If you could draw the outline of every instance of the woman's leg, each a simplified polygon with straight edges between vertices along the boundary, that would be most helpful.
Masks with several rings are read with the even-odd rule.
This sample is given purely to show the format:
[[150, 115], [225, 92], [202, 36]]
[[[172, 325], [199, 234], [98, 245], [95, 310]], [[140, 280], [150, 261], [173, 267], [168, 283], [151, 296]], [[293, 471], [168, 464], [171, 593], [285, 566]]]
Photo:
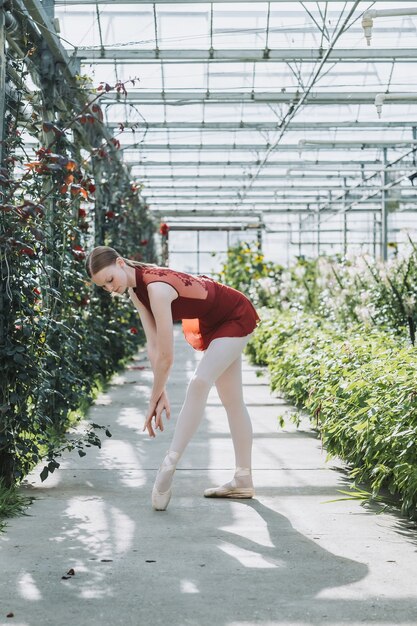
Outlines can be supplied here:
[[[240, 355], [216, 381], [216, 387], [221, 401], [226, 410], [235, 453], [235, 464], [237, 468], [251, 470], [251, 459], [253, 434], [251, 420], [243, 398], [242, 377], [242, 361]], [[251, 474], [247, 472], [246, 473], [238, 472], [233, 481], [225, 486], [249, 487], [253, 486]]]
[[170, 487], [175, 466], [198, 427], [202, 419], [208, 395], [212, 386], [219, 378], [240, 356], [251, 335], [244, 337], [226, 337], [213, 340], [204, 354], [188, 386], [185, 400], [177, 420], [173, 439], [170, 447], [171, 459], [175, 456], [176, 460], [175, 464], [171, 462], [172, 471], [164, 471], [158, 474], [155, 485], [159, 492], [166, 492]]

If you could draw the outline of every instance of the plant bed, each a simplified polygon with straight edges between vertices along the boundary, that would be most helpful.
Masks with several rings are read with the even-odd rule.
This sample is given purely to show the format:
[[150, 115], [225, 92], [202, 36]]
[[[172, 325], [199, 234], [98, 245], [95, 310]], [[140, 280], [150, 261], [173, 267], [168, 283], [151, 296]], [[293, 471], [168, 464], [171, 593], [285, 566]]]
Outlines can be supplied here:
[[417, 373], [416, 349], [405, 336], [400, 338], [392, 332], [374, 327], [364, 329], [363, 325], [352, 326], [347, 330], [315, 316], [292, 312], [280, 313], [262, 310], [263, 321], [246, 349], [253, 363], [268, 366], [272, 390], [281, 390], [297, 407], [306, 410], [320, 436], [328, 458], [338, 456], [350, 466], [349, 476], [357, 483], [367, 482], [371, 485], [373, 499], [386, 488], [394, 497], [399, 496], [402, 513], [412, 518], [417, 518]]

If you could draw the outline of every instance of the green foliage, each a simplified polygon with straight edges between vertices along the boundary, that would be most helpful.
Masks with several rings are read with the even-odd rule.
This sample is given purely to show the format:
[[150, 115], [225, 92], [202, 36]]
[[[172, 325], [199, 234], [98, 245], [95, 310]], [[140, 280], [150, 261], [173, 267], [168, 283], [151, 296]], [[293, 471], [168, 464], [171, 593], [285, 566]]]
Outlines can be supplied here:
[[399, 339], [394, 332], [382, 331], [373, 326], [364, 334], [362, 325], [351, 326], [348, 337], [341, 325], [331, 324], [322, 318], [300, 312], [281, 313], [264, 310], [260, 313], [264, 320], [247, 349], [253, 361], [269, 367], [272, 388], [282, 390], [295, 405], [308, 411], [315, 427], [318, 431], [329, 457], [337, 455], [351, 466], [350, 477], [359, 482], [370, 481], [374, 498], [383, 487], [401, 498], [402, 512], [412, 517], [417, 517], [417, 450], [415, 445], [417, 434], [417, 371], [416, 349], [405, 338]]
[[16, 487], [6, 488], [2, 480], [0, 480], [0, 532], [4, 529], [5, 523], [5, 519], [15, 517], [22, 514], [26, 508], [31, 502], [31, 498], [24, 496]]
[[293, 310], [314, 314], [341, 325], [347, 330], [352, 325], [360, 323], [366, 328], [377, 326], [382, 329], [389, 328], [402, 336], [407, 331], [414, 345], [417, 322], [417, 247], [410, 239], [408, 252], [404, 257], [395, 256], [385, 263], [365, 254], [342, 257], [338, 255], [331, 257], [322, 256], [316, 259], [297, 258], [291, 266], [284, 268], [265, 261], [257, 244], [242, 243], [230, 249], [219, 279], [247, 294], [257, 306], [268, 306], [280, 311]]
[[[417, 456], [415, 443], [417, 432], [417, 399], [415, 337], [417, 318], [417, 246], [410, 240], [409, 252], [403, 257], [395, 256], [385, 263], [366, 255], [323, 257], [312, 259], [299, 258], [288, 268], [278, 268], [265, 262], [258, 248], [244, 243], [231, 249], [220, 279], [248, 294], [256, 304], [270, 307], [259, 311], [262, 321], [246, 350], [255, 363], [269, 366], [272, 389], [282, 390], [295, 405], [308, 411], [330, 456], [337, 455], [351, 465], [350, 476], [358, 482], [370, 481], [373, 500], [384, 486], [401, 499], [403, 512], [417, 518]], [[300, 418], [299, 411], [290, 417], [298, 427]], [[270, 282], [267, 289], [263, 283], [265, 275]], [[359, 489], [360, 498], [366, 497], [366, 492]]]
[[403, 257], [394, 257], [387, 262], [381, 262], [368, 255], [356, 255], [349, 258], [339, 256], [332, 258], [326, 257], [310, 260], [300, 258], [290, 267], [283, 272], [281, 279], [279, 310], [300, 310], [320, 316], [338, 324], [342, 324], [346, 330], [352, 325], [360, 323], [367, 329], [376, 326], [381, 329], [388, 328], [401, 335], [407, 331], [414, 345], [417, 320], [417, 247], [410, 241], [409, 253]]
[[277, 295], [279, 291], [280, 277], [283, 270], [281, 266], [266, 261], [258, 243], [252, 243], [240, 242], [236, 246], [229, 248], [226, 262], [217, 278], [222, 282], [246, 294], [253, 302], [257, 306], [277, 306]]
[[89, 427], [76, 445], [65, 439], [65, 432], [75, 416], [81, 416], [92, 400], [96, 390], [135, 353], [144, 336], [137, 326], [137, 313], [127, 297], [114, 299], [91, 284], [85, 272], [84, 261], [88, 249], [100, 244], [114, 246], [124, 257], [154, 261], [153, 236], [155, 226], [139, 196], [140, 186], [133, 184], [117, 156], [117, 140], [89, 146], [84, 133], [82, 141], [80, 128], [85, 122], [99, 124], [102, 114], [98, 104], [90, 102], [88, 110], [63, 112], [56, 119], [46, 120], [32, 116], [33, 125], [43, 134], [44, 145], [29, 160], [16, 120], [10, 112], [6, 120], [7, 140], [4, 145], [4, 165], [1, 169], [0, 216], [0, 342], [1, 364], [0, 387], [0, 476], [7, 487], [22, 479], [31, 468], [43, 458], [47, 460], [42, 478], [59, 466], [56, 457], [73, 445], [83, 453], [84, 447], [100, 444], [97, 434]]

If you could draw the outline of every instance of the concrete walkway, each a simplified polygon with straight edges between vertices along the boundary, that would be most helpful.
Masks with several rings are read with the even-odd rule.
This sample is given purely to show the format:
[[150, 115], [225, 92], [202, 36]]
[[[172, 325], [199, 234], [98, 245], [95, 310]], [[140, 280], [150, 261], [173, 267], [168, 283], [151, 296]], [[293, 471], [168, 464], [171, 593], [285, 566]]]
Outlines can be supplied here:
[[[245, 396], [254, 424], [254, 478], [258, 497], [250, 502], [203, 499], [202, 490], [230, 479], [233, 471], [232, 446], [223, 409], [214, 390], [210, 396], [205, 419], [179, 465], [169, 510], [155, 513], [149, 503], [155, 472], [171, 440], [174, 418], [164, 433], [152, 441], [141, 429], [153, 378], [142, 351], [124, 374], [115, 376], [107, 393], [102, 395], [89, 413], [93, 421], [109, 425], [114, 437], [105, 440], [101, 451], [92, 448], [82, 460], [77, 453], [67, 455], [60, 469], [42, 485], [38, 478], [39, 470], [30, 476], [25, 491], [37, 497], [26, 516], [10, 521], [6, 533], [0, 536], [0, 623], [21, 626], [97, 626], [101, 625], [142, 626], [207, 626], [339, 624], [417, 625], [417, 554], [415, 525], [391, 513], [375, 514], [354, 501], [325, 502], [342, 496], [338, 491], [347, 487], [340, 461], [327, 463], [319, 441], [306, 423], [297, 431], [291, 424], [281, 430], [276, 417], [290, 409], [281, 398], [270, 396], [267, 377], [256, 377], [256, 368], [244, 363]], [[189, 348], [176, 329], [176, 359], [169, 387], [174, 416], [177, 412], [199, 355]], [[75, 575], [61, 579], [73, 567]]]

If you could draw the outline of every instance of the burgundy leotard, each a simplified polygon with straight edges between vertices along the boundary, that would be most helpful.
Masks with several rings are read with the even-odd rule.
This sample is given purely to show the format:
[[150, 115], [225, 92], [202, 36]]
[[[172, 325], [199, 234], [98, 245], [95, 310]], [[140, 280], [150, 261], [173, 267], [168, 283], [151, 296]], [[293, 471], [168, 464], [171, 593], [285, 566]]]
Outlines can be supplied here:
[[185, 337], [189, 344], [196, 350], [206, 350], [212, 340], [221, 337], [242, 337], [251, 333], [260, 319], [254, 307], [248, 298], [237, 290], [217, 282], [204, 275], [195, 276], [167, 268], [151, 266], [145, 267], [136, 266], [136, 287], [134, 291], [140, 301], [151, 312], [147, 285], [152, 282], [164, 282], [172, 286], [178, 292], [178, 297], [172, 303], [172, 313], [174, 321], [181, 320]]

